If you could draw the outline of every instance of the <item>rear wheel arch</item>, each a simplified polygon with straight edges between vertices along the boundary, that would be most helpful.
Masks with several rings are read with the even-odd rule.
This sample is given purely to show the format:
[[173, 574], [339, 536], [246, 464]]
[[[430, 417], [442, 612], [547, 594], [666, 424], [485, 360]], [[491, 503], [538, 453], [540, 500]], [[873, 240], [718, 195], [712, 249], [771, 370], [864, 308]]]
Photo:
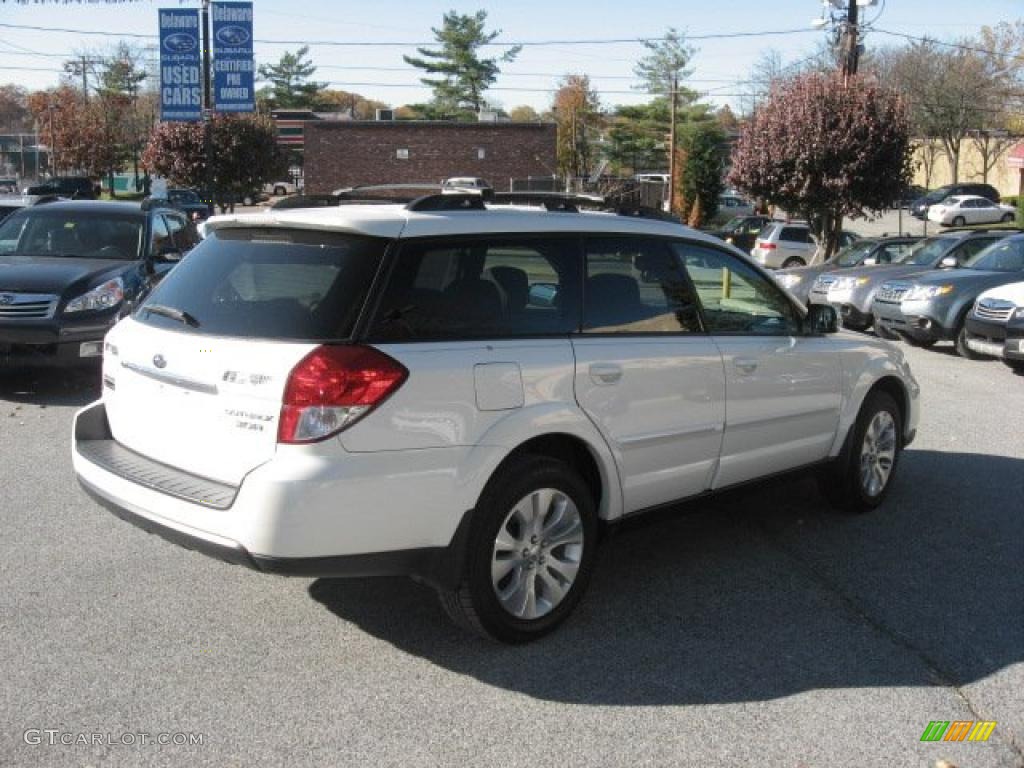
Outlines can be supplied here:
[[585, 482], [591, 493], [595, 507], [600, 511], [601, 517], [606, 517], [609, 509], [607, 502], [613, 478], [608, 477], [608, 472], [602, 468], [602, 463], [585, 440], [578, 436], [567, 433], [559, 432], [540, 435], [522, 442], [506, 455], [491, 474], [488, 484], [503, 474], [507, 467], [519, 461], [525, 456], [540, 456], [554, 459], [566, 463], [578, 472]]

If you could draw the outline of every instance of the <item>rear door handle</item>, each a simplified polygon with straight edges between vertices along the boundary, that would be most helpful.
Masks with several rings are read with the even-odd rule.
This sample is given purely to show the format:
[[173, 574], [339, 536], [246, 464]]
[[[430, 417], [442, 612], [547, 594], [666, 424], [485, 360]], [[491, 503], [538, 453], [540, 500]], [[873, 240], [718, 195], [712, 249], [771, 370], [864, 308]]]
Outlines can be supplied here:
[[758, 367], [758, 360], [751, 358], [734, 358], [733, 362], [734, 366], [744, 373], [747, 374], [753, 373]]
[[596, 384], [603, 385], [609, 385], [617, 383], [621, 378], [623, 374], [623, 370], [619, 365], [610, 363], [592, 363], [589, 368], [589, 373], [590, 377]]

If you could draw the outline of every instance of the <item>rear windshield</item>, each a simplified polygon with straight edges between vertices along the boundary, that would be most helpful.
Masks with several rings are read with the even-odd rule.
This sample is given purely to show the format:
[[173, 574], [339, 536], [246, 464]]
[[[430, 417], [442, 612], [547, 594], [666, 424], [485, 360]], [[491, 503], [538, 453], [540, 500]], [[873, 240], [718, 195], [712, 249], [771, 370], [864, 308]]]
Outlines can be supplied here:
[[775, 231], [780, 226], [776, 224], [766, 224], [760, 232], [757, 239], [764, 241], [769, 241], [772, 237]]
[[297, 230], [248, 228], [215, 230], [169, 273], [134, 315], [137, 320], [150, 325], [201, 334], [281, 340], [328, 341], [349, 339], [387, 245], [385, 240], [344, 234]]

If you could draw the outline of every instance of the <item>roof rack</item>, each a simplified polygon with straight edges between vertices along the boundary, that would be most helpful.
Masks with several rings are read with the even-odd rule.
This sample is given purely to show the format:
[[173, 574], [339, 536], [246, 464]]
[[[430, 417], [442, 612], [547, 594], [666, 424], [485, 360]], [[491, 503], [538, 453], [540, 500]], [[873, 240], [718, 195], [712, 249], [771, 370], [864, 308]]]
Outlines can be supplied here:
[[425, 195], [438, 194], [440, 190], [440, 184], [409, 184], [394, 184], [364, 185], [338, 189], [330, 193], [338, 200], [339, 204], [346, 203], [409, 203]]

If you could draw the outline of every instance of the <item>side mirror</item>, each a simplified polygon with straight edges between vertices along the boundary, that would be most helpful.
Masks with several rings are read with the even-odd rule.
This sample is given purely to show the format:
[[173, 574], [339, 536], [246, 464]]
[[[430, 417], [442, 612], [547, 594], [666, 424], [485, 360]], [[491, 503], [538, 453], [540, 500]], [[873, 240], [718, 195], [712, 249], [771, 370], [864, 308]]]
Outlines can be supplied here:
[[959, 267], [959, 263], [955, 256], [945, 256], [940, 262], [940, 268], [955, 268]]
[[830, 305], [816, 304], [810, 304], [806, 318], [806, 324], [812, 334], [827, 334], [836, 333], [839, 328], [839, 320], [838, 315], [834, 307]]
[[172, 245], [165, 245], [160, 248], [157, 254], [157, 260], [164, 262], [178, 262], [183, 258], [183, 254], [179, 249]]

